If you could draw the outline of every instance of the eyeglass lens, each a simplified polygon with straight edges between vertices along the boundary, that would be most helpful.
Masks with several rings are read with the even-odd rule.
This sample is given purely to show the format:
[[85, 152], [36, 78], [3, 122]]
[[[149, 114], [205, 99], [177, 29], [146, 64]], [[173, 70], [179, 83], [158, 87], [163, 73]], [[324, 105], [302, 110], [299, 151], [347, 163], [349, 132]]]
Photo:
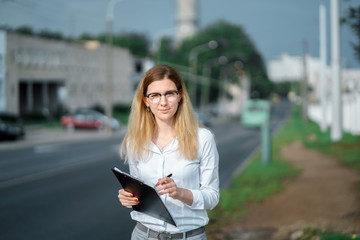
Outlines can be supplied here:
[[157, 93], [150, 94], [147, 96], [152, 103], [156, 103], [160, 102], [161, 98], [161, 96], [165, 96], [166, 100], [170, 102], [175, 101], [176, 101], [178, 96], [178, 92], [176, 91], [170, 91], [163, 94]]

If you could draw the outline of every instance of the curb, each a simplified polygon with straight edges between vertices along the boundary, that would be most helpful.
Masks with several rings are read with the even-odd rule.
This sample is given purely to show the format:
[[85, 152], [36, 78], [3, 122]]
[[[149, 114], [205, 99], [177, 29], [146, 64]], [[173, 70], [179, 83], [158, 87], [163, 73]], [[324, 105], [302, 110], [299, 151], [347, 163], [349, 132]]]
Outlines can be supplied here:
[[32, 147], [40, 145], [46, 145], [64, 143], [75, 142], [96, 140], [99, 139], [122, 138], [125, 134], [127, 130], [126, 126], [118, 131], [110, 134], [105, 131], [81, 130], [76, 130], [73, 132], [67, 132], [63, 130], [50, 130], [44, 129], [40, 126], [33, 126], [27, 129], [26, 134], [24, 138], [13, 141], [0, 142], [0, 151], [5, 150], [9, 150], [25, 148]]

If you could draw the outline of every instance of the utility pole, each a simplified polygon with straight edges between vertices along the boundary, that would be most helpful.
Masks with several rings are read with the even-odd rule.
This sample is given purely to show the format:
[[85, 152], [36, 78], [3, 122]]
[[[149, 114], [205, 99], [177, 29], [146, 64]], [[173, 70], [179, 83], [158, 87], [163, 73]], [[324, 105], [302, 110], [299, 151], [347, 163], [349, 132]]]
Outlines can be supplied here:
[[331, 0], [331, 36], [332, 42], [331, 40], [332, 58], [332, 115], [331, 138], [332, 141], [338, 141], [342, 139], [342, 116], [343, 118], [342, 109], [341, 88], [340, 65], [340, 46], [339, 23], [339, 4], [338, 0]]
[[205, 109], [209, 102], [209, 99], [211, 87], [212, 78], [211, 80], [211, 70], [214, 65], [225, 65], [228, 61], [227, 57], [225, 56], [221, 56], [211, 59], [207, 60], [203, 65], [202, 76], [203, 74], [203, 79], [204, 83], [200, 93], [201, 94], [200, 99], [200, 109], [205, 112]]
[[320, 127], [322, 132], [325, 132], [327, 128], [326, 107], [327, 109], [327, 84], [326, 67], [327, 55], [326, 51], [327, 47], [326, 34], [326, 11], [325, 7], [323, 3], [321, 3], [320, 6], [319, 12], [320, 26], [319, 24], [320, 32], [320, 66], [320, 92], [321, 114], [321, 118]]
[[303, 57], [303, 80], [301, 83], [301, 87], [302, 105], [302, 118], [304, 122], [308, 122], [308, 114], [307, 110], [308, 100], [308, 95], [307, 72], [307, 42], [305, 39], [303, 42], [303, 52], [304, 50]]
[[114, 9], [116, 4], [122, 0], [112, 0], [108, 3], [107, 10], [106, 23], [107, 35], [106, 58], [106, 86], [105, 90], [106, 96], [105, 95], [106, 101], [106, 109], [105, 109], [108, 120], [107, 124], [106, 125], [107, 131], [110, 135], [112, 132], [112, 130], [110, 125], [113, 113], [112, 110], [112, 98], [113, 76], [113, 66], [112, 43], [112, 29], [114, 14]]
[[112, 75], [113, 68], [112, 63], [113, 65], [113, 58], [111, 50], [112, 44], [112, 29], [111, 31], [112, 25], [112, 20], [107, 19], [107, 36], [106, 57], [106, 107], [105, 111], [108, 119], [108, 121], [106, 125], [107, 131], [109, 133], [111, 133], [110, 120], [112, 117], [112, 79], [113, 73]]
[[[218, 42], [214, 40], [212, 40], [208, 42], [197, 46], [191, 49], [189, 55], [189, 60], [190, 68], [192, 72], [189, 72], [197, 76], [198, 60], [198, 56], [199, 54], [207, 51], [216, 49], [218, 46]], [[196, 96], [198, 79], [194, 79], [193, 82], [189, 81], [189, 85], [188, 90], [190, 98], [192, 101], [194, 106], [196, 106]]]
[[[0, 30], [0, 112], [4, 111], [4, 113], [7, 109], [6, 96], [6, 70], [6, 49], [7, 39], [6, 35], [7, 35], [6, 31], [2, 30]], [[30, 88], [28, 87], [27, 87], [28, 89]]]

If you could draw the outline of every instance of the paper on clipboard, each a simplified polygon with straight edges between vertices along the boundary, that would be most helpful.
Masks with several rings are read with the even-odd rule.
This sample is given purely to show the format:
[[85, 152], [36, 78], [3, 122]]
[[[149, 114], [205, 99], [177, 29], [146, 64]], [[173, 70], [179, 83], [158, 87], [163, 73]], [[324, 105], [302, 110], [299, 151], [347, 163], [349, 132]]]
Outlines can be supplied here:
[[124, 189], [125, 190], [132, 193], [136, 197], [139, 199], [140, 203], [131, 207], [135, 210], [149, 215], [158, 219], [162, 220], [175, 226], [177, 226], [173, 218], [170, 213], [161, 199], [159, 194], [155, 188], [128, 174], [122, 171], [115, 167], [111, 169]]

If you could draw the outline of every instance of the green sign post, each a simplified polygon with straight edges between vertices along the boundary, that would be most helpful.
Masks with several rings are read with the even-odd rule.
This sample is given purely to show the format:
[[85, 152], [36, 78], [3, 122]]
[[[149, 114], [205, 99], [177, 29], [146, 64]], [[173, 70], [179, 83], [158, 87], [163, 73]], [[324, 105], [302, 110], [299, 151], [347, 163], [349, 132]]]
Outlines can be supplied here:
[[271, 142], [269, 125], [270, 115], [270, 106], [268, 101], [262, 100], [248, 100], [245, 104], [245, 108], [242, 114], [242, 122], [244, 126], [251, 127], [261, 127], [261, 160], [264, 165], [270, 164], [271, 160]]

